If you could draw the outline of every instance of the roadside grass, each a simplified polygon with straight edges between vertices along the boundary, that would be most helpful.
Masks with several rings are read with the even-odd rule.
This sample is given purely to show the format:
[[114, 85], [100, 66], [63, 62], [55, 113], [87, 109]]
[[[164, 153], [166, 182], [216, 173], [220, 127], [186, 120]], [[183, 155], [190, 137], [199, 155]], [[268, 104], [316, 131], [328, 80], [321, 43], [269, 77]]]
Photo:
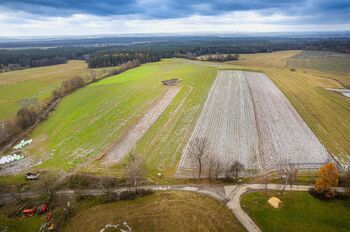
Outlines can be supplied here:
[[182, 192], [173, 191], [169, 192], [158, 192], [132, 200], [119, 201], [93, 207], [89, 204], [89, 208], [80, 211], [69, 221], [63, 231], [99, 231], [107, 224], [122, 224], [125, 222], [135, 231], [190, 231], [245, 231], [238, 221], [226, 205], [206, 196], [188, 192]]
[[[167, 133], [172, 130], [172, 134], [162, 138], [168, 143], [163, 145], [163, 150], [167, 151], [164, 157], [169, 156], [170, 160], [174, 155], [172, 151], [173, 147], [166, 147], [182, 139], [184, 132], [183, 125], [192, 126], [205, 100], [207, 93], [216, 74], [216, 68], [180, 63], [175, 60], [165, 60], [160, 62], [145, 64], [140, 67], [87, 86], [64, 98], [57, 108], [49, 118], [32, 132], [33, 143], [25, 149], [24, 153], [34, 160], [41, 163], [34, 168], [68, 170], [101, 153], [106, 147], [119, 139], [127, 129], [137, 121], [154, 100], [165, 91], [166, 87], [161, 85], [161, 80], [173, 78], [184, 79], [181, 84], [182, 90], [169, 108], [173, 108], [181, 101], [181, 97], [193, 84], [195, 88], [177, 116], [177, 121], [170, 126], [176, 126], [174, 130], [166, 129]], [[166, 113], [156, 122], [156, 126], [162, 126], [172, 112], [168, 108]], [[151, 128], [152, 133], [158, 133], [157, 129]], [[172, 165], [176, 165], [176, 160], [180, 157], [176, 157]], [[151, 139], [150, 135], [146, 135], [145, 138]]]
[[[350, 231], [350, 224], [349, 220], [350, 216], [350, 199], [336, 199], [328, 201], [323, 201], [312, 196], [306, 192], [286, 192], [282, 195], [272, 192], [262, 193], [264, 192], [253, 192], [242, 196], [241, 200], [241, 204], [243, 208], [255, 222], [259, 226], [262, 231], [281, 231], [318, 232], [333, 232]], [[273, 208], [267, 201], [271, 196], [275, 196], [281, 199], [282, 203], [282, 207], [277, 209]]]
[[37, 215], [29, 218], [23, 218], [25, 217], [17, 218], [8, 218], [6, 214], [1, 209], [0, 212], [0, 231], [12, 232], [25, 231], [37, 231], [41, 227], [40, 226], [44, 221], [43, 217]]
[[27, 183], [29, 181], [26, 181], [25, 176], [22, 174], [15, 174], [13, 175], [1, 175], [0, 178], [0, 186], [10, 185], [17, 184], [19, 184], [18, 185]]

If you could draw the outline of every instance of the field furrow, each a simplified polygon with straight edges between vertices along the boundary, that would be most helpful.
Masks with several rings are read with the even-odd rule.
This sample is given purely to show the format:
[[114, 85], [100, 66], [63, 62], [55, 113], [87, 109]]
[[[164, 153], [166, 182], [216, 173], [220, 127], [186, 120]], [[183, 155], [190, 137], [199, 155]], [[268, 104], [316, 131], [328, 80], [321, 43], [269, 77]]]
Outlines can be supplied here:
[[[258, 138], [256, 129], [252, 99], [249, 95], [248, 84], [241, 72], [224, 71], [220, 71], [210, 92], [198, 122], [192, 134], [190, 141], [198, 137], [207, 137], [209, 141], [210, 151], [210, 155], [205, 157], [206, 162], [214, 160], [218, 162], [223, 169], [227, 169], [231, 163], [237, 160], [245, 165], [249, 169], [261, 169], [258, 148]], [[195, 175], [198, 165], [188, 153], [189, 145], [185, 149], [184, 154], [180, 162], [177, 173], [177, 177], [184, 177], [190, 175]], [[208, 170], [203, 171], [208, 173]]]
[[220, 165], [220, 175], [224, 174], [235, 161], [242, 163], [247, 170], [266, 171], [275, 170], [280, 163], [292, 163], [303, 168], [318, 166], [329, 158], [327, 151], [281, 92], [265, 74], [250, 72], [224, 70], [219, 72], [200, 117], [189, 141], [184, 151], [176, 173], [176, 177], [195, 177], [198, 172], [199, 164], [190, 152], [191, 142], [197, 138], [207, 138], [209, 145], [209, 149], [203, 159], [203, 176], [208, 176], [209, 170], [213, 160]]

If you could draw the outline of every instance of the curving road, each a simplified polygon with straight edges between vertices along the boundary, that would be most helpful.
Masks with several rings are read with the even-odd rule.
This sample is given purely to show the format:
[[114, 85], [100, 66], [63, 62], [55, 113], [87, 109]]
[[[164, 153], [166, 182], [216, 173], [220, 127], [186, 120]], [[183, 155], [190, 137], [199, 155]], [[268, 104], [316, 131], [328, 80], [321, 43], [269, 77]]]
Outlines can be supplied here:
[[[280, 190], [282, 186], [278, 184], [243, 184], [241, 185], [228, 185], [224, 186], [218, 185], [173, 185], [161, 186], [163, 185], [140, 186], [139, 189], [158, 191], [188, 191], [206, 195], [212, 197], [221, 202], [225, 203], [245, 228], [250, 232], [262, 232], [253, 221], [244, 211], [241, 207], [240, 202], [240, 197], [249, 190]], [[95, 196], [104, 194], [100, 189], [88, 189], [86, 190], [62, 190], [57, 193], [59, 195], [71, 196], [78, 195], [90, 195]], [[286, 186], [285, 191], [307, 191], [314, 186], [299, 185], [295, 185], [291, 188], [290, 186]], [[6, 193], [4, 194], [0, 194], [0, 204], [4, 204], [13, 201], [11, 194]], [[23, 198], [37, 197], [40, 194], [32, 192], [22, 193]], [[112, 192], [118, 193], [131, 189], [127, 187], [115, 188]], [[334, 189], [339, 192], [346, 192], [348, 189], [339, 187]]]

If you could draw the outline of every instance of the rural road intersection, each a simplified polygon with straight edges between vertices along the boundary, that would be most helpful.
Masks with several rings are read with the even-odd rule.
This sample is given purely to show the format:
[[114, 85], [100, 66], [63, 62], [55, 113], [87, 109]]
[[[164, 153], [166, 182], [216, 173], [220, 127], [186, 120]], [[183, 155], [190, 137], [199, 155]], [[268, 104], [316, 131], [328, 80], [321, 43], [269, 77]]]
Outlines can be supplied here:
[[[240, 204], [240, 198], [246, 191], [266, 190], [264, 189], [273, 190], [280, 190], [282, 185], [276, 184], [243, 184], [241, 185], [212, 186], [204, 185], [160, 185], [140, 186], [139, 189], [158, 191], [188, 191], [206, 195], [226, 204], [227, 206], [246, 229], [248, 232], [262, 232], [259, 228], [247, 214], [245, 213]], [[88, 189], [86, 190], [61, 190], [56, 194], [63, 196], [86, 195], [96, 196], [104, 194], [100, 189]], [[307, 191], [314, 186], [300, 185], [286, 186], [285, 191]], [[13, 201], [13, 197], [8, 193], [4, 194], [0, 194], [0, 204], [2, 204]], [[21, 194], [23, 198], [35, 197], [39, 195], [38, 193], [29, 192]], [[112, 192], [119, 193], [130, 189], [129, 187], [115, 188]], [[347, 192], [346, 188], [337, 187], [335, 191], [342, 192]]]

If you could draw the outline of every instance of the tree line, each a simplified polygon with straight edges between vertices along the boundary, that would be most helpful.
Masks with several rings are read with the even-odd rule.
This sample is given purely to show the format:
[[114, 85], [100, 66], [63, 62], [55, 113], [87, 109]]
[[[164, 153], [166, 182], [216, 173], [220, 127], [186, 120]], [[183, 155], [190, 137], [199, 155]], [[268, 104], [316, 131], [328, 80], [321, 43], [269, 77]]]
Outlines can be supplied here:
[[88, 67], [91, 68], [107, 67], [112, 66], [118, 66], [124, 64], [125, 64], [130, 61], [136, 61], [136, 60], [141, 64], [149, 62], [153, 62], [161, 60], [159, 59], [161, 58], [157, 55], [152, 53], [136, 52], [121, 52], [113, 50], [111, 51], [104, 51], [95, 53], [91, 55], [87, 58]]
[[206, 55], [198, 57], [195, 59], [206, 61], [213, 61], [220, 62], [231, 61], [238, 60], [239, 58], [239, 54], [208, 54], [210, 55]]
[[242, 38], [234, 37], [203, 37], [156, 37], [152, 39], [146, 38], [142, 39], [138, 38], [137, 43], [133, 43], [130, 37], [130, 43], [127, 43], [128, 37], [123, 39], [124, 44], [114, 45], [106, 45], [101, 38], [97, 41], [100, 43], [89, 45], [83, 44], [79, 46], [79, 41], [74, 41], [78, 44], [74, 47], [65, 42], [63, 47], [39, 49], [24, 49], [0, 50], [0, 69], [11, 67], [15, 69], [26, 67], [36, 67], [67, 62], [65, 60], [76, 59], [87, 60], [89, 67], [103, 67], [117, 65], [136, 59], [142, 63], [152, 61], [156, 61], [162, 58], [179, 57], [191, 58], [211, 54], [234, 54], [257, 53], [287, 50], [333, 51], [343, 53], [350, 53], [350, 38], [298, 38], [276, 37], [246, 37]]

